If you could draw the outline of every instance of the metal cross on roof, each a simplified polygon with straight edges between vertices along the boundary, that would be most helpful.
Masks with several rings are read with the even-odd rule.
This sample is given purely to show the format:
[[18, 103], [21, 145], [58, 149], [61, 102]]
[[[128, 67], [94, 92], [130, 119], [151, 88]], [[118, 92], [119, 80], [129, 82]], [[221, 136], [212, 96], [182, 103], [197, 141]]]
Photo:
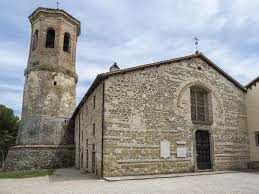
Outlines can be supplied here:
[[59, 1], [56, 2], [57, 6], [57, 9], [59, 9], [59, 5], [60, 5]]
[[196, 53], [198, 50], [199, 39], [196, 37], [194, 38], [196, 47]]

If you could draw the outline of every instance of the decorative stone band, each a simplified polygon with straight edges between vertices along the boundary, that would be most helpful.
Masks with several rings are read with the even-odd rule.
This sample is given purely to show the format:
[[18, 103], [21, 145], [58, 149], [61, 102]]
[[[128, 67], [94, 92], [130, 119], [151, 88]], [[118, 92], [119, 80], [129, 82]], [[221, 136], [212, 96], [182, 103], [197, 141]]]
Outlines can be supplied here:
[[12, 149], [16, 149], [31, 148], [40, 148], [38, 149], [42, 148], [55, 149], [73, 149], [76, 147], [73, 145], [17, 145], [9, 148]]
[[42, 64], [40, 65], [36, 65], [32, 67], [29, 67], [25, 69], [24, 74], [25, 76], [30, 73], [28, 72], [35, 71], [44, 70], [54, 72], [60, 72], [65, 74], [74, 78], [76, 83], [77, 83], [78, 79], [78, 78], [77, 74], [69, 70], [63, 68], [48, 64]]

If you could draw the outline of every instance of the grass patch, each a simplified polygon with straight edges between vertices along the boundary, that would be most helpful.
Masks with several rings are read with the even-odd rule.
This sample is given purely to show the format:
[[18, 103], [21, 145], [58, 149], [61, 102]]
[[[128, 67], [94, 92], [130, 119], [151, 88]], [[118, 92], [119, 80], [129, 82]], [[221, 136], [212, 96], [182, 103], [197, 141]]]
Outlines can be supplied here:
[[25, 170], [9, 171], [0, 171], [0, 179], [10, 179], [25, 178], [38, 177], [43, 176], [52, 175], [54, 171], [53, 169], [37, 169], [33, 170]]

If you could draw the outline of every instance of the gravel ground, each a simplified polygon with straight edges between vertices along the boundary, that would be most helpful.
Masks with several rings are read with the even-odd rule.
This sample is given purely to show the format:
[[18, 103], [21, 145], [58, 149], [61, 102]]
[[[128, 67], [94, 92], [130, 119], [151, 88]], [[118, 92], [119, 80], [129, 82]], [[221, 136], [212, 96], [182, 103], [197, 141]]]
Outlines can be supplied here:
[[243, 193], [252, 194], [259, 194], [259, 172], [242, 172], [234, 173], [218, 174], [195, 176], [191, 176], [172, 178], [165, 178], [142, 180], [119, 181], [111, 182], [95, 179], [95, 178], [85, 174], [81, 174], [77, 169], [64, 169], [56, 171], [54, 175], [45, 177], [30, 178], [24, 179], [4, 179], [0, 180], [0, 194], [45, 194], [49, 193], [60, 194], [81, 194], [85, 193], [104, 194], [108, 193], [111, 194], [133, 194], [137, 193], [142, 194], [149, 193], [147, 194], [178, 193], [202, 193], [206, 194], [221, 193], [228, 193], [239, 194]]

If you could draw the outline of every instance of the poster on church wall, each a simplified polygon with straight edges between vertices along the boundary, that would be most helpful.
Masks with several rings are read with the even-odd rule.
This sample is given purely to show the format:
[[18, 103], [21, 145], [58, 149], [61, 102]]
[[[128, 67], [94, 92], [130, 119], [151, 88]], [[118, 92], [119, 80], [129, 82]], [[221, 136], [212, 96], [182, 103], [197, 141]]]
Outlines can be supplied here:
[[165, 140], [163, 141], [161, 141], [160, 144], [160, 156], [163, 158], [169, 158], [170, 156], [170, 142]]
[[187, 148], [177, 148], [177, 157], [182, 158], [188, 157], [187, 156]]

